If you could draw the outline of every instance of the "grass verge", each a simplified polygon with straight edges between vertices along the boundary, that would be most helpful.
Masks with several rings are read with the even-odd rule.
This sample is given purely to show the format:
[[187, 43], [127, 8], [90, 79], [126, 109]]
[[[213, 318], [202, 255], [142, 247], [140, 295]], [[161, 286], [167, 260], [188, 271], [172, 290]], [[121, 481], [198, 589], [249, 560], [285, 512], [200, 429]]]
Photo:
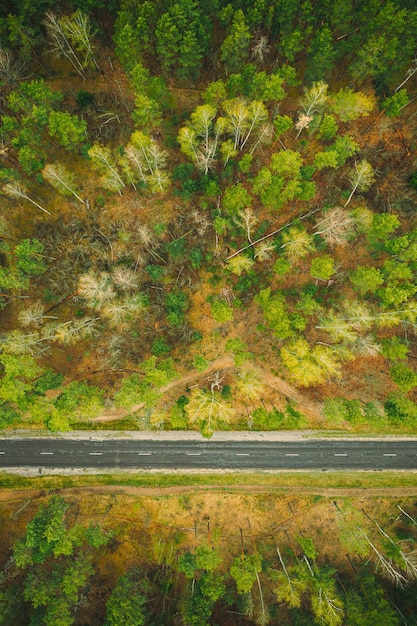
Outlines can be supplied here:
[[318, 471], [317, 472], [237, 473], [218, 474], [196, 473], [128, 473], [61, 476], [55, 475], [30, 477], [4, 473], [0, 474], [0, 489], [56, 489], [110, 486], [125, 486], [157, 488], [182, 486], [193, 487], [215, 487], [227, 489], [235, 487], [250, 486], [264, 487], [275, 492], [300, 489], [304, 491], [308, 489], [334, 489], [338, 488], [357, 489], [383, 488], [388, 489], [417, 487], [417, 473], [403, 471], [392, 472], [374, 471], [337, 472]]

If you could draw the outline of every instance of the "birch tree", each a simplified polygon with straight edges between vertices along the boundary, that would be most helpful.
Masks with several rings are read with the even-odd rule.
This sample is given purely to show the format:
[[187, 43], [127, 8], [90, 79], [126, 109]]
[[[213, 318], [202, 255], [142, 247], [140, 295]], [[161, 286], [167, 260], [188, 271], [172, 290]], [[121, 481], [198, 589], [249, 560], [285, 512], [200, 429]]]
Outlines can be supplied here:
[[329, 246], [341, 245], [345, 245], [350, 238], [353, 237], [354, 231], [354, 220], [347, 211], [340, 207], [334, 207], [326, 212], [324, 217], [318, 220], [314, 228], [316, 235], [320, 235], [326, 242]]
[[43, 177], [60, 193], [65, 196], [70, 196], [72, 195], [77, 198], [83, 204], [86, 202], [79, 196], [77, 187], [75, 183], [75, 178], [73, 174], [67, 170], [65, 166], [58, 162], [51, 164], [47, 164], [42, 171]]
[[372, 186], [375, 181], [374, 171], [370, 163], [365, 160], [363, 160], [355, 164], [354, 168], [350, 171], [349, 180], [351, 182], [352, 188], [351, 192], [347, 200], [344, 205], [345, 208], [350, 202], [352, 198], [356, 191], [366, 191]]
[[112, 191], [118, 191], [121, 196], [121, 190], [126, 186], [118, 170], [117, 164], [112, 154], [110, 149], [97, 143], [96, 143], [89, 149], [88, 154], [92, 161], [94, 166], [103, 174], [101, 181], [101, 184], [106, 188]]
[[51, 215], [51, 213], [32, 198], [28, 195], [29, 193], [25, 187], [21, 183], [17, 182], [12, 182], [4, 185], [2, 188], [3, 193], [9, 197], [15, 199], [24, 199], [31, 203], [44, 213]]
[[49, 11], [45, 14], [45, 18], [43, 23], [46, 29], [50, 44], [50, 51], [53, 56], [66, 59], [80, 76], [85, 80], [85, 69], [93, 64], [97, 65], [95, 61], [93, 49], [91, 42], [94, 33], [91, 24], [87, 15], [86, 15], [79, 10], [70, 16], [63, 16], [59, 18], [53, 11]]
[[305, 123], [298, 126], [298, 132], [295, 138], [298, 138], [304, 128], [306, 128], [312, 120], [314, 115], [322, 111], [328, 99], [328, 85], [323, 81], [317, 81], [319, 82], [314, 82], [310, 88], [305, 87], [303, 95], [299, 101], [303, 109], [303, 114], [298, 118], [300, 123], [304, 118], [306, 123]]

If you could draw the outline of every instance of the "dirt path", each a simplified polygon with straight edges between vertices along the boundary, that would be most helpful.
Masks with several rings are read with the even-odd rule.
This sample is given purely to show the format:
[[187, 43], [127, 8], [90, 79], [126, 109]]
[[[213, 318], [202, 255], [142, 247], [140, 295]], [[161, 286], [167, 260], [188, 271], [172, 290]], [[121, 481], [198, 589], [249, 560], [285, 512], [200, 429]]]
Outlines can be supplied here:
[[119, 495], [125, 495], [135, 497], [148, 497], [152, 498], [164, 496], [177, 496], [187, 494], [194, 494], [207, 492], [220, 491], [226, 494], [269, 494], [273, 495], [302, 494], [317, 495], [328, 498], [343, 497], [417, 497], [417, 487], [408, 487], [350, 488], [294, 487], [255, 485], [216, 486], [210, 485], [200, 485], [198, 486], [177, 486], [156, 488], [152, 487], [104, 486], [78, 488], [55, 489], [12, 490], [0, 491], [0, 503], [5, 502], [40, 499], [58, 492], [65, 497], [81, 497]]
[[[310, 401], [307, 397], [285, 381], [257, 365], [251, 364], [251, 367], [256, 370], [266, 384], [270, 387], [276, 390], [288, 398], [295, 401], [299, 406], [303, 408], [306, 415], [316, 420], [321, 420], [321, 411], [322, 407], [320, 403]], [[212, 362], [208, 368], [201, 372], [197, 370], [192, 370], [180, 378], [173, 381], [158, 390], [162, 393], [166, 393], [177, 387], [181, 387], [202, 377], [206, 377], [211, 374], [217, 371], [235, 369], [234, 361], [232, 357], [224, 356]], [[107, 422], [121, 419], [145, 407], [145, 403], [140, 403], [133, 406], [129, 411], [122, 408], [112, 408], [105, 411], [99, 416], [91, 420], [93, 422]]]

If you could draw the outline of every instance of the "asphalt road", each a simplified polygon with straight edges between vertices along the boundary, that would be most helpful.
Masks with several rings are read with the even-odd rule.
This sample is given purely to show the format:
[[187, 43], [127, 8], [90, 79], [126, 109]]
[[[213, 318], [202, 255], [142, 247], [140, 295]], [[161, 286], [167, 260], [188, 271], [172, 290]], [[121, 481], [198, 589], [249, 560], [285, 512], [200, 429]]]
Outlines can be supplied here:
[[242, 469], [265, 470], [279, 469], [284, 470], [334, 469], [367, 470], [417, 470], [417, 440], [322, 440], [288, 441], [208, 441], [102, 440], [30, 439], [25, 438], [13, 439], [0, 439], [0, 468], [81, 468], [113, 469], [117, 468], [158, 469]]

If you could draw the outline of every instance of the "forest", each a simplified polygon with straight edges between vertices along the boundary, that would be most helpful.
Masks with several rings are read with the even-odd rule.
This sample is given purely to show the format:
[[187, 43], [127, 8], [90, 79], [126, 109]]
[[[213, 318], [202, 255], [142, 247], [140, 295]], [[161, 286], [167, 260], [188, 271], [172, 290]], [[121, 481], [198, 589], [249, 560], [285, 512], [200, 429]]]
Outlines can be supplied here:
[[6, 0], [0, 10], [0, 203], [0, 271], [1, 341], [0, 423], [2, 428], [44, 428], [53, 432], [82, 428], [199, 429], [207, 438], [218, 429], [326, 428], [367, 432], [414, 432], [417, 422], [415, 350], [417, 245], [415, 210], [417, 183], [415, 114], [417, 12], [412, 1], [340, 0], [314, 3], [295, 0], [183, 0], [38, 2]]
[[263, 626], [269, 624], [304, 626], [319, 624], [327, 626], [412, 626], [416, 624], [416, 593], [417, 562], [415, 556], [416, 528], [415, 497], [339, 497], [335, 499], [313, 495], [236, 494], [221, 492], [162, 495], [150, 497], [119, 493], [95, 495], [84, 490], [74, 490], [72, 494], [46, 496], [44, 491], [36, 495], [11, 497], [1, 508], [2, 526], [9, 532], [1, 541], [0, 623], [5, 625], [102, 626], [162, 626], [220, 624], [224, 626]]
[[[351, 434], [415, 434], [417, 430], [417, 301], [416, 149], [417, 8], [411, 0], [4, 0], [0, 3], [0, 427], [5, 434], [21, 429], [45, 434], [74, 430], [198, 430], [207, 438], [217, 430], [328, 430]], [[330, 490], [256, 490], [256, 482], [225, 489], [163, 491], [163, 479], [147, 496], [127, 486], [69, 488], [72, 479], [63, 476], [62, 488], [34, 487], [13, 492], [2, 474], [0, 497], [0, 622], [6, 626], [154, 626], [245, 626], [275, 624], [286, 626], [416, 626], [416, 488]]]

